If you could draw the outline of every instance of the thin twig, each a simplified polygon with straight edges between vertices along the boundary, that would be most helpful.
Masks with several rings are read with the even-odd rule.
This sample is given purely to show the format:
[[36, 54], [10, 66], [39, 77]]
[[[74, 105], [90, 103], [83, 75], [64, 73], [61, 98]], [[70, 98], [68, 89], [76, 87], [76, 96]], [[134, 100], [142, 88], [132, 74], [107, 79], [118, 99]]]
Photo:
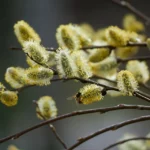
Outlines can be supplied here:
[[137, 60], [141, 61], [146, 60], [144, 61], [149, 60], [150, 60], [150, 56], [139, 56], [135, 57], [127, 58], [125, 59], [117, 58], [117, 63], [125, 63], [131, 60]]
[[80, 145], [85, 142], [91, 139], [92, 138], [93, 138], [101, 134], [109, 131], [113, 131], [125, 126], [131, 124], [144, 121], [150, 120], [150, 115], [146, 115], [148, 116], [143, 116], [129, 120], [115, 124], [102, 129], [95, 132], [87, 136], [83, 137], [82, 137], [73, 145], [69, 148], [68, 149], [68, 150], [72, 150]]
[[[13, 50], [19, 51], [24, 49], [23, 48], [15, 47], [11, 47], [8, 49]], [[51, 47], [47, 47], [46, 50], [52, 51], [56, 51], [58, 49]]]
[[147, 25], [149, 25], [150, 21], [150, 18], [140, 11], [133, 6], [128, 2], [124, 0], [113, 0], [111, 1], [119, 5], [128, 9], [136, 15], [140, 17], [141, 19], [145, 20]]
[[110, 145], [102, 150], [107, 150], [112, 148], [121, 144], [123, 144], [130, 141], [134, 141], [137, 140], [135, 141], [140, 140], [150, 140], [150, 138], [146, 137], [134, 137], [136, 138], [132, 138], [120, 141]]
[[[49, 127], [55, 136], [57, 140], [61, 143], [64, 148], [67, 149], [67, 147], [65, 143], [61, 138], [57, 132], [53, 124], [49, 124]], [[42, 112], [36, 112], [40, 115], [41, 119], [42, 117], [44, 121], [45, 120], [46, 122], [47, 119], [40, 113]], [[35, 103], [38, 108], [39, 108], [39, 106], [37, 102], [35, 101], [33, 101], [34, 105]]]
[[[46, 125], [57, 121], [60, 120], [71, 117], [81, 115], [96, 113], [101, 113], [101, 114], [111, 111], [119, 110], [128, 109], [145, 110], [150, 110], [150, 106], [134, 105], [129, 105], [122, 104], [115, 106], [111, 107], [101, 108], [96, 109], [82, 110], [72, 112], [67, 114], [61, 115], [57, 117], [43, 122], [28, 128], [22, 131], [12, 135], [8, 136], [4, 138], [0, 139], [0, 143], [7, 142], [5, 141], [16, 139], [29, 132], [31, 132], [31, 131]], [[149, 117], [148, 118], [149, 120]]]

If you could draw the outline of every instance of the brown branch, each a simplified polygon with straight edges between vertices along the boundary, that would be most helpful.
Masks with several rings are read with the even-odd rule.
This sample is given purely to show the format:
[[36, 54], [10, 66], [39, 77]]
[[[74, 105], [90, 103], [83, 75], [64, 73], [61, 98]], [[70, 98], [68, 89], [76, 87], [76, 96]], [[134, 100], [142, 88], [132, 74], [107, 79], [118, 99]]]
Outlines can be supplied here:
[[81, 115], [96, 113], [101, 113], [101, 114], [111, 111], [126, 109], [130, 109], [143, 110], [150, 110], [150, 106], [134, 105], [129, 105], [122, 104], [115, 106], [111, 107], [101, 108], [96, 109], [82, 110], [72, 112], [67, 114], [61, 115], [57, 117], [43, 122], [28, 128], [22, 131], [17, 133], [0, 139], [0, 143], [7, 142], [5, 141], [16, 139], [29, 132], [31, 132], [31, 131], [46, 125], [57, 121], [60, 120], [71, 117]]
[[[61, 143], [64, 148], [67, 149], [67, 147], [65, 143], [61, 138], [57, 132], [55, 128], [52, 124], [49, 124], [49, 127], [55, 136], [57, 140]], [[41, 119], [42, 117], [44, 121], [45, 120], [46, 122], [47, 119], [40, 113], [42, 112], [36, 112], [40, 115]], [[33, 101], [34, 105], [35, 103], [38, 108], [39, 108], [39, 106], [37, 102], [35, 101]]]
[[111, 1], [119, 5], [128, 9], [136, 15], [140, 17], [141, 19], [145, 20], [147, 25], [149, 25], [150, 21], [150, 18], [140, 11], [133, 6], [128, 2], [124, 0], [113, 0]]
[[95, 132], [87, 136], [83, 137], [82, 137], [73, 145], [69, 148], [68, 149], [68, 150], [72, 150], [80, 145], [85, 142], [91, 139], [92, 138], [93, 138], [101, 134], [109, 131], [113, 131], [125, 126], [135, 123], [145, 121], [150, 120], [150, 115], [146, 115], [148, 116], [143, 116], [129, 120], [115, 124], [102, 129]]
[[117, 58], [117, 63], [125, 63], [131, 60], [137, 60], [141, 61], [146, 60], [144, 61], [149, 60], [150, 60], [150, 56], [139, 56], [135, 57], [127, 58], [125, 59]]
[[146, 137], [134, 137], [136, 138], [131, 138], [120, 141], [110, 145], [102, 150], [107, 150], [112, 148], [121, 144], [123, 144], [130, 141], [141, 140], [150, 140], [150, 138]]
[[[23, 48], [15, 47], [11, 47], [8, 49], [13, 50], [19, 51], [24, 49]], [[51, 47], [49, 47], [44, 49], [51, 51], [56, 51], [58, 49]]]

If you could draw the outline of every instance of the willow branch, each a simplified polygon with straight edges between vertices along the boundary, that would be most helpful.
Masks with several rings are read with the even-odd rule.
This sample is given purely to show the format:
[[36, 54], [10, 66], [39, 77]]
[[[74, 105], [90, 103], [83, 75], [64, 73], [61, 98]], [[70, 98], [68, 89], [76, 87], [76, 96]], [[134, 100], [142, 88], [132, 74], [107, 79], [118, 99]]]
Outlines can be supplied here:
[[122, 122], [112, 125], [97, 131], [87, 136], [83, 137], [80, 138], [75, 144], [71, 146], [68, 150], [72, 150], [77, 147], [83, 143], [84, 143], [89, 140], [97, 136], [107, 132], [109, 131], [113, 131], [128, 125], [139, 122], [150, 120], [150, 115], [146, 115], [148, 116], [144, 116], [136, 118]]
[[[61, 138], [57, 132], [53, 124], [49, 124], [49, 127], [55, 136], [56, 138], [61, 144], [66, 150], [67, 148], [67, 147], [65, 143]], [[42, 119], [46, 121], [46, 119], [39, 111], [38, 114], [39, 114], [41, 118], [44, 118]], [[38, 103], [35, 101], [33, 101], [34, 105], [35, 103], [38, 108], [39, 108], [39, 107]], [[41, 109], [39, 109], [39, 110], [40, 110]]]
[[101, 108], [94, 109], [84, 110], [75, 111], [67, 114], [61, 115], [55, 118], [45, 121], [43, 121], [43, 122], [28, 128], [22, 131], [17, 133], [0, 139], [0, 143], [7, 142], [5, 141], [16, 139], [22, 136], [27, 133], [32, 131], [36, 129], [46, 125], [57, 121], [60, 120], [71, 117], [76, 116], [88, 114], [97, 113], [101, 113], [101, 114], [112, 111], [121, 110], [128, 109], [145, 110], [150, 110], [150, 106], [136, 105], [129, 105], [122, 104], [115, 106], [111, 107]]
[[134, 137], [136, 138], [131, 138], [117, 142], [108, 146], [109, 147], [107, 147], [102, 150], [107, 150], [119, 145], [123, 144], [127, 142], [141, 140], [150, 140], [150, 138], [146, 137]]
[[113, 0], [111, 1], [119, 5], [128, 9], [136, 15], [140, 17], [141, 19], [145, 20], [147, 25], [150, 23], [150, 18], [140, 11], [133, 6], [128, 2], [124, 0]]
[[[23, 50], [23, 48], [15, 47], [11, 47], [8, 49], [18, 51]], [[57, 49], [52, 47], [48, 47], [44, 49], [51, 51], [56, 51]]]
[[139, 56], [135, 57], [127, 58], [125, 59], [117, 58], [117, 63], [125, 63], [131, 60], [140, 60], [141, 61], [146, 60], [144, 61], [149, 60], [150, 60], [150, 56]]

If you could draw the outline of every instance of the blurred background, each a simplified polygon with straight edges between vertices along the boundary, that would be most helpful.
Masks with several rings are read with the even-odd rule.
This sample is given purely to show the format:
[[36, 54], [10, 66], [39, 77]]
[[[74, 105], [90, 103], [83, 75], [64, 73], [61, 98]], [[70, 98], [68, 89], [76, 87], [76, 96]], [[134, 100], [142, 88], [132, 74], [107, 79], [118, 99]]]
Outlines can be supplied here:
[[[10, 46], [19, 47], [20, 46], [13, 32], [13, 25], [20, 20], [25, 20], [38, 32], [42, 39], [42, 44], [47, 47], [57, 47], [55, 36], [56, 29], [60, 24], [75, 23], [81, 23], [88, 22], [96, 29], [111, 25], [117, 25], [121, 27], [122, 23], [122, 17], [129, 11], [111, 2], [111, 0], [44, 0], [0, 0], [0, 17], [1, 15], [0, 32], [0, 81], [4, 83], [4, 75], [7, 68], [11, 66], [17, 66], [26, 67], [25, 56], [21, 51], [13, 51], [9, 50]], [[74, 100], [67, 100], [67, 98], [75, 94], [82, 85], [77, 82], [73, 82], [69, 81], [64, 83], [58, 82], [53, 84], [48, 87], [36, 87], [24, 90], [20, 95], [18, 105], [14, 107], [9, 108], [0, 103], [0, 138], [10, 135], [41, 122], [37, 118], [35, 112], [35, 106], [32, 102], [32, 100], [36, 100], [43, 95], [51, 95], [56, 101], [59, 112], [60, 115], [75, 110], [113, 106], [121, 103], [132, 104], [142, 104], [149, 105], [148, 103], [133, 97], [132, 98], [126, 97], [112, 98], [108, 96], [104, 98], [101, 102], [93, 104], [89, 106], [84, 106], [76, 104]], [[121, 111], [111, 112], [104, 114], [93, 114], [75, 117], [56, 122], [54, 124], [57, 130], [60, 135], [68, 145], [72, 145], [76, 140], [78, 138], [89, 134], [97, 130], [118, 122], [149, 113], [146, 111], [119, 110]], [[16, 140], [7, 142], [0, 144], [0, 150], [6, 150], [9, 144], [14, 144], [23, 150], [64, 150], [60, 144], [56, 139], [47, 126], [37, 129], [23, 136]], [[114, 132], [109, 132], [96, 137], [81, 145], [78, 150], [99, 150], [118, 140], [127, 132], [143, 136], [150, 132], [149, 128], [150, 124], [148, 120], [147, 122], [139, 123], [124, 127]], [[131, 3], [137, 8], [149, 16], [150, 16], [149, 6], [150, 2], [149, 0], [130, 0]], [[142, 49], [139, 55], [144, 55], [148, 54], [147, 50]], [[147, 35], [149, 35], [150, 27], [149, 25], [147, 28]]]

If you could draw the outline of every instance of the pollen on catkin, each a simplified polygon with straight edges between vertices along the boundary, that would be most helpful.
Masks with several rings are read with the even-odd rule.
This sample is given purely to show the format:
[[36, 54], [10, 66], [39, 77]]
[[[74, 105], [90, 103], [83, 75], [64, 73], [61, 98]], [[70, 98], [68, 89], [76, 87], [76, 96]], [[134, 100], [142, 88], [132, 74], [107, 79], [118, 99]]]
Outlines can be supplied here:
[[14, 145], [9, 145], [7, 150], [20, 150]]
[[52, 80], [53, 75], [53, 71], [51, 69], [42, 67], [33, 67], [35, 68], [30, 68], [26, 69], [26, 75], [30, 82], [29, 84], [32, 85], [36, 85], [40, 86], [49, 85], [50, 83], [51, 78]]
[[126, 69], [131, 72], [139, 83], [145, 83], [149, 80], [149, 76], [150, 74], [148, 68], [148, 64], [147, 66], [146, 62], [143, 61], [141, 62], [137, 60], [132, 60], [134, 61], [129, 61], [126, 66]]
[[29, 41], [24, 43], [24, 49], [23, 47], [24, 52], [28, 54], [29, 56], [30, 57], [36, 62], [42, 65], [46, 65], [48, 60], [48, 51], [46, 51], [46, 49], [38, 43], [35, 41]]
[[89, 64], [91, 67], [93, 74], [96, 75], [108, 78], [113, 75], [116, 74], [117, 70], [117, 62], [116, 57], [113, 51], [112, 51], [110, 55], [110, 56], [99, 62], [95, 63], [89, 62]]
[[0, 94], [5, 90], [5, 86], [0, 82]]
[[76, 64], [78, 77], [80, 77], [86, 79], [90, 78], [92, 75], [92, 71], [89, 65], [88, 64], [87, 60], [82, 53], [83, 52], [79, 50], [77, 51], [78, 50], [74, 51], [71, 55], [75, 63]]
[[128, 14], [124, 16], [123, 21], [123, 27], [125, 30], [137, 32], [144, 31], [145, 29], [144, 24], [136, 19], [136, 17], [132, 14]]
[[37, 114], [37, 117], [43, 120], [44, 119], [48, 119], [53, 118], [57, 116], [57, 110], [58, 112], [56, 105], [56, 104], [52, 97], [48, 96], [44, 96], [40, 98], [37, 102], [37, 106], [36, 110]]
[[71, 50], [75, 50], [80, 48], [80, 42], [76, 32], [74, 29], [73, 25], [71, 24], [67, 24], [69, 25], [60, 25], [57, 29], [56, 34], [56, 38], [60, 48], [65, 49]]
[[73, 77], [77, 77], [78, 76], [77, 71], [77, 67], [72, 57], [71, 56], [70, 51], [66, 50], [58, 50], [55, 57], [56, 59], [56, 67], [60, 77], [62, 78], [63, 77], [69, 77], [67, 78], [71, 77], [69, 78]]
[[86, 85], [82, 88], [80, 89], [78, 93], [77, 93], [75, 97], [76, 101], [80, 104], [86, 104], [84, 105], [90, 104], [94, 102], [96, 102], [102, 100], [103, 97], [101, 92], [101, 88], [98, 86], [94, 84], [90, 84]]
[[9, 83], [11, 87], [17, 89], [23, 87], [25, 84], [26, 86], [27, 80], [26, 81], [27, 77], [26, 79], [25, 69], [18, 67], [10, 67], [8, 68], [7, 69], [5, 75], [5, 79], [7, 83]]
[[121, 93], [124, 95], [132, 96], [134, 92], [138, 90], [138, 84], [135, 78], [132, 73], [126, 70], [124, 70], [120, 71], [117, 75], [117, 86]]
[[14, 106], [18, 103], [18, 97], [17, 92], [13, 91], [3, 91], [0, 95], [0, 99], [1, 103], [2, 103], [7, 106], [9, 107]]
[[27, 41], [32, 40], [38, 42], [36, 43], [40, 43], [41, 41], [40, 37], [39, 36], [31, 26], [26, 22], [22, 20], [20, 21], [18, 21], [14, 26], [14, 31], [17, 38], [20, 44], [23, 46], [25, 41]]

